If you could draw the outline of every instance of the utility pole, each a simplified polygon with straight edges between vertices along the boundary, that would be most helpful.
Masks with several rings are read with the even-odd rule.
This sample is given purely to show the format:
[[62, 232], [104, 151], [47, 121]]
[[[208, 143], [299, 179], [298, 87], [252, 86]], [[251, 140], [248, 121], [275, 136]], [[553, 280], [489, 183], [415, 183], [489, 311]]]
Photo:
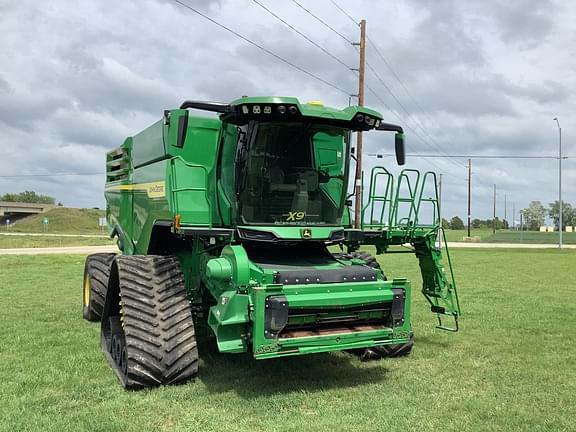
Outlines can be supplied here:
[[504, 197], [504, 221], [503, 225], [506, 230], [508, 228], [507, 223], [507, 195], [505, 192]]
[[511, 228], [515, 229], [516, 228], [515, 223], [515, 202], [513, 202], [513, 227]]
[[471, 159], [468, 159], [468, 201], [467, 222], [467, 236], [470, 237], [471, 235]]
[[496, 184], [494, 184], [493, 203], [493, 234], [495, 234], [496, 228]]
[[[356, 167], [354, 191], [355, 191], [355, 228], [358, 229], [361, 227], [362, 207], [362, 189], [361, 185], [362, 173], [362, 150], [363, 140], [362, 133], [360, 130], [357, 134], [356, 157]], [[360, 35], [359, 50], [360, 54], [359, 67], [358, 71], [359, 75], [358, 104], [359, 106], [363, 106], [364, 102], [364, 87], [365, 65], [365, 58], [366, 20], [363, 19], [360, 24]]]
[[[441, 213], [442, 205], [442, 175], [440, 172], [439, 176], [439, 180], [438, 201], [438, 220], [441, 228], [443, 228], [442, 225], [442, 211]], [[442, 246], [442, 235], [439, 235], [438, 239], [439, 243], [439, 247], [441, 250]]]
[[561, 129], [558, 118], [556, 116], [554, 119], [557, 123], [559, 135], [559, 248], [562, 249], [563, 243], [563, 231], [562, 233], [563, 225], [563, 216], [562, 193], [562, 138]]

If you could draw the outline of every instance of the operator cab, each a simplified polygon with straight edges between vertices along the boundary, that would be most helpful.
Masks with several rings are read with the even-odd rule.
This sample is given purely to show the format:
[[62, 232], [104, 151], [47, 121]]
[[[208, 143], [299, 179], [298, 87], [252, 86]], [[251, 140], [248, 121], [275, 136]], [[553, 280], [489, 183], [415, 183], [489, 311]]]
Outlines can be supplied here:
[[319, 103], [301, 104], [296, 98], [274, 97], [244, 97], [229, 104], [187, 101], [180, 107], [218, 112], [223, 123], [218, 162], [218, 187], [224, 196], [223, 203], [231, 208], [231, 223], [238, 225], [252, 225], [341, 226], [346, 202], [350, 160], [350, 132], [376, 129], [396, 131], [397, 160], [402, 165], [404, 160], [404, 140], [402, 127], [383, 123], [380, 113], [364, 107], [348, 107], [342, 110], [325, 107]]
[[349, 140], [350, 133], [348, 129], [309, 122], [252, 122], [240, 128], [246, 131], [240, 134], [236, 160], [236, 191], [239, 215], [242, 224], [277, 225], [340, 225], [346, 192], [345, 181], [348, 176], [348, 157], [350, 149]]

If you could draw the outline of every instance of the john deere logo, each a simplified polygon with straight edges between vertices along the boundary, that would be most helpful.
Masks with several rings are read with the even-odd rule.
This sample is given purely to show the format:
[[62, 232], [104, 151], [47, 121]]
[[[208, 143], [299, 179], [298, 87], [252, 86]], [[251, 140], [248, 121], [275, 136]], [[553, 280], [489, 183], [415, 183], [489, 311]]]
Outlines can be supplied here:
[[311, 229], [305, 228], [306, 229], [302, 229], [301, 232], [302, 238], [307, 239], [311, 238], [312, 234], [312, 233]]

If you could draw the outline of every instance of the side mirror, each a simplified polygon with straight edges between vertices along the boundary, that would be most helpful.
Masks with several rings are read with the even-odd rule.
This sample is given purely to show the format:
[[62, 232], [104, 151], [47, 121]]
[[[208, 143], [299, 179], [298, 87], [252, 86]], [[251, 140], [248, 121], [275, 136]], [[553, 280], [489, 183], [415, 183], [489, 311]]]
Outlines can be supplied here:
[[346, 206], [351, 207], [353, 205], [353, 201], [351, 199], [347, 199], [346, 201], [345, 199], [345, 204]]
[[395, 154], [397, 163], [401, 166], [405, 164], [405, 141], [404, 134], [402, 133], [396, 133], [395, 136]]
[[178, 121], [178, 125], [176, 145], [177, 147], [181, 148], [185, 145], [184, 144], [186, 137], [188, 122], [188, 114], [187, 112], [183, 115], [179, 116]]

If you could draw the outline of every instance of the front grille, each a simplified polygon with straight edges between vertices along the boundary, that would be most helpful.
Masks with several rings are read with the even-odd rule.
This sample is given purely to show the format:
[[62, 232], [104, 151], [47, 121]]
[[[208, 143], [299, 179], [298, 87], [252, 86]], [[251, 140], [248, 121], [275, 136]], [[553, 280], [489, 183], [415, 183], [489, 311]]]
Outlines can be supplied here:
[[382, 329], [387, 328], [391, 326], [391, 314], [392, 302], [386, 302], [372, 305], [359, 306], [339, 308], [333, 307], [327, 308], [289, 309], [288, 316], [288, 323], [279, 334], [279, 338], [290, 338], [325, 335], [342, 333], [359, 332]]

